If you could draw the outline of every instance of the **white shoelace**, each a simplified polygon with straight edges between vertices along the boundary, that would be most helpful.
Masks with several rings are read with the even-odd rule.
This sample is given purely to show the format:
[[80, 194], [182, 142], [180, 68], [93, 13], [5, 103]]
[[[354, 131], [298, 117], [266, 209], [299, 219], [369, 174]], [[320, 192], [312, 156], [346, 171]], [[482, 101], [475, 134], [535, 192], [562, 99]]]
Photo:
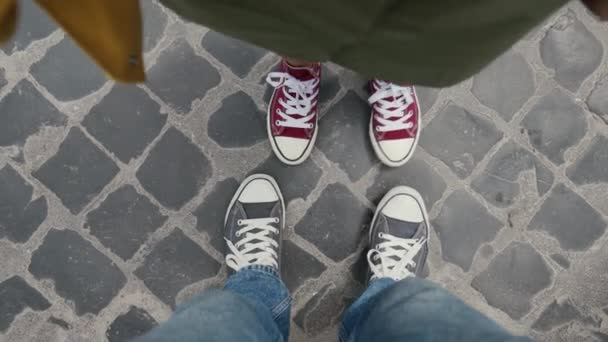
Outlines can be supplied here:
[[245, 236], [234, 244], [225, 237], [230, 253], [226, 255], [227, 266], [237, 271], [243, 267], [255, 264], [278, 267], [277, 256], [278, 242], [273, 238], [268, 235], [273, 234], [278, 234], [279, 230], [271, 225], [271, 223], [279, 223], [279, 218], [256, 218], [258, 219], [239, 220], [237, 224], [243, 227], [235, 232], [236, 237]]
[[285, 112], [279, 109], [277, 112], [282, 119], [275, 122], [277, 126], [300, 128], [314, 128], [314, 123], [307, 122], [314, 118], [315, 113], [310, 113], [312, 108], [316, 105], [318, 93], [317, 85], [319, 84], [319, 79], [315, 78], [307, 81], [301, 81], [287, 73], [277, 72], [272, 72], [267, 77], [267, 82], [275, 88], [279, 87], [283, 85], [285, 88], [285, 96], [287, 101], [280, 100], [279, 104], [285, 108]]
[[413, 275], [413, 273], [409, 271], [407, 267], [416, 267], [416, 263], [413, 259], [418, 254], [425, 243], [427, 239], [407, 239], [396, 237], [392, 235], [380, 232], [378, 237], [386, 241], [381, 242], [368, 252], [367, 257], [372, 273], [372, 279], [387, 277], [393, 278], [397, 281]]
[[[414, 123], [408, 122], [414, 114], [412, 111], [405, 112], [414, 101], [412, 94], [412, 88], [408, 86], [402, 86], [379, 80], [375, 80], [379, 88], [373, 95], [369, 97], [368, 101], [379, 115], [375, 115], [380, 125], [376, 126], [376, 131], [385, 132], [412, 128]], [[392, 118], [400, 118], [396, 120], [389, 120]], [[392, 98], [392, 100], [387, 99]]]

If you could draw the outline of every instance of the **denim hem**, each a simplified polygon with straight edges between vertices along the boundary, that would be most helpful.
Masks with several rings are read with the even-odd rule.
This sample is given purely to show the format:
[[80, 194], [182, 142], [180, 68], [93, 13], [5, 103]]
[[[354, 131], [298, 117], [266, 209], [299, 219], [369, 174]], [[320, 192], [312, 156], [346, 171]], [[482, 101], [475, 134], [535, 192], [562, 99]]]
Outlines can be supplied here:
[[256, 264], [252, 265], [246, 266], [238, 270], [237, 273], [243, 271], [247, 270], [251, 270], [260, 271], [281, 279], [280, 275], [277, 269], [274, 267], [266, 265], [259, 265]]

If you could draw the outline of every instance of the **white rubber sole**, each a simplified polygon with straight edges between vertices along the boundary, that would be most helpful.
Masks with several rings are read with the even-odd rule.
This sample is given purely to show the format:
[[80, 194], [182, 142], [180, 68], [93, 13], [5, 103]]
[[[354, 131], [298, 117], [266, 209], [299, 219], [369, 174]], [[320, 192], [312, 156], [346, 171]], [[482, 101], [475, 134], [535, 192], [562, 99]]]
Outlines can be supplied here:
[[[419, 192], [412, 188], [407, 186], [397, 186], [388, 191], [388, 192], [381, 200], [377, 206], [372, 220], [370, 225], [369, 234], [369, 244], [371, 244], [373, 231], [372, 227], [373, 228], [379, 215], [380, 215], [381, 211], [385, 206], [394, 196], [399, 195], [407, 195], [413, 197], [419, 205], [421, 209], [424, 222], [427, 228], [428, 234], [430, 238], [430, 225], [427, 210], [423, 199]], [[426, 244], [428, 250], [429, 246], [429, 238], [427, 238]]]
[[272, 133], [271, 124], [271, 117], [270, 113], [271, 105], [273, 101], [276, 90], [275, 90], [269, 102], [267, 112], [267, 129], [268, 137], [273, 151], [279, 160], [285, 164], [290, 165], [298, 165], [304, 162], [311, 154], [313, 149], [316, 142], [318, 130], [318, 121], [319, 113], [317, 113], [317, 118], [315, 122], [315, 129], [312, 137], [307, 147], [304, 151], [300, 158], [293, 160], [286, 159], [282, 154], [274, 140]]
[[416, 92], [415, 87], [412, 87], [416, 101], [418, 117], [417, 121], [419, 125], [414, 141], [413, 146], [411, 150], [404, 159], [396, 162], [389, 159], [384, 153], [375, 138], [373, 127], [373, 109], [369, 124], [369, 137], [373, 148], [375, 153], [382, 163], [387, 166], [392, 167], [399, 167], [403, 165], [410, 160], [414, 153], [417, 146], [421, 131], [420, 123], [421, 121], [421, 113], [417, 95]]
[[233, 207], [243, 191], [251, 181], [259, 179], [263, 179], [269, 182], [273, 187], [276, 191], [278, 195], [282, 210], [282, 214], [280, 227], [283, 231], [285, 223], [285, 202], [280, 188], [274, 178], [268, 175], [264, 174], [254, 174], [247, 177], [240, 185], [232, 199], [228, 207], [225, 215], [224, 226], [225, 226], [230, 212]]

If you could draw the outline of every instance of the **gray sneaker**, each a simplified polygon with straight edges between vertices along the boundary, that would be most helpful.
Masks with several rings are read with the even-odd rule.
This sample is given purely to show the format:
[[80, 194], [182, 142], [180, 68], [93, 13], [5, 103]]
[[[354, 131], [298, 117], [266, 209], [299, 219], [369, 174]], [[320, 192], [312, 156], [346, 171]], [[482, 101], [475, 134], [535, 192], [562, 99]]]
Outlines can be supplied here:
[[370, 248], [367, 257], [370, 268], [370, 280], [387, 277], [400, 280], [410, 276], [418, 276], [422, 273], [428, 252], [428, 238], [429, 230], [428, 215], [421, 195], [414, 189], [404, 186], [398, 186], [389, 191], [379, 203], [371, 224], [370, 233]]
[[270, 175], [256, 174], [250, 176], [243, 181], [233, 198], [228, 208], [225, 218], [225, 239], [227, 244], [226, 263], [231, 270], [237, 271], [246, 266], [255, 265], [270, 266], [280, 271], [281, 239], [281, 233], [284, 227], [285, 204], [279, 188], [275, 180]]

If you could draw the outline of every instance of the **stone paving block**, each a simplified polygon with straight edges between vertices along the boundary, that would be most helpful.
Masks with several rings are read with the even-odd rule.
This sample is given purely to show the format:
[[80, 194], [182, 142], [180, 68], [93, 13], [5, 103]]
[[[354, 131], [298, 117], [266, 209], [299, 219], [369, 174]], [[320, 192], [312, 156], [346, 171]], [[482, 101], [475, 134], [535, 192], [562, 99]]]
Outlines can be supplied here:
[[316, 186], [319, 180], [323, 176], [323, 172], [313, 160], [309, 158], [301, 164], [296, 166], [288, 166], [279, 161], [274, 154], [273, 154], [254, 169], [251, 173], [262, 173], [271, 175], [277, 182], [280, 186], [284, 199], [287, 203], [294, 199], [299, 198], [306, 199], [311, 192]]
[[24, 1], [18, 3], [19, 9], [19, 15], [16, 30], [11, 39], [3, 43], [0, 47], [7, 55], [11, 55], [13, 53], [24, 49], [30, 45], [33, 41], [45, 38], [53, 32], [57, 27], [51, 18], [33, 1]]
[[167, 217], [161, 214], [156, 206], [146, 197], [138, 193], [132, 185], [125, 185], [107, 196], [103, 203], [99, 207], [88, 213], [84, 227], [90, 230], [91, 234], [97, 238], [102, 244], [124, 260], [130, 259], [151, 234], [166, 222]]
[[437, 200], [441, 198], [446, 188], [446, 183], [442, 177], [424, 160], [414, 155], [415, 156], [402, 167], [396, 168], [391, 168], [382, 166], [373, 183], [368, 188], [366, 194], [370, 201], [377, 204], [386, 193], [395, 186], [403, 185], [412, 187], [421, 193], [428, 211], [430, 210]]
[[50, 48], [43, 59], [32, 65], [30, 72], [35, 79], [60, 101], [71, 101], [79, 99], [101, 88], [107, 79], [102, 69], [95, 64], [91, 58], [87, 55], [73, 42], [71, 38], [67, 37], [56, 45]]
[[315, 245], [324, 254], [335, 261], [340, 261], [352, 254], [357, 248], [363, 238], [371, 220], [372, 214], [351, 192], [347, 187], [339, 183], [334, 183], [329, 185], [324, 189], [319, 198], [306, 213], [304, 217], [295, 226], [296, 233]]
[[206, 156], [180, 131], [171, 126], [165, 133], [158, 143], [153, 147], [148, 157], [138, 170], [136, 176], [144, 188], [149, 192], [163, 205], [171, 209], [179, 209], [187, 202], [194, 197], [212, 174], [212, 167]]
[[45, 197], [41, 196], [36, 199], [32, 198], [33, 192], [33, 187], [22, 178], [10, 165], [6, 165], [4, 168], [0, 169], [0, 239], [5, 237], [14, 242], [21, 243], [26, 242], [47, 217], [47, 202]]
[[326, 269], [326, 266], [290, 240], [284, 240], [282, 247], [281, 271], [283, 280], [289, 289], [290, 293], [294, 293], [306, 280], [319, 277]]
[[[340, 90], [341, 86], [338, 75], [335, 72], [323, 65], [321, 73], [321, 78], [319, 94], [319, 103], [324, 104], [328, 102], [334, 98]], [[320, 113], [321, 117], [324, 113]]]
[[154, 138], [156, 138], [167, 120], [167, 114], [160, 114], [160, 106], [155, 102], [139, 87], [116, 85], [98, 104], [93, 107], [82, 123], [90, 134], [103, 144], [109, 151], [113, 153], [124, 163], [128, 163], [131, 159], [139, 156]]
[[145, 52], [152, 50], [158, 43], [162, 37], [167, 23], [167, 16], [161, 8], [161, 7], [156, 0], [140, 0], [140, 5], [142, 13], [143, 27], [143, 44]]
[[205, 59], [197, 55], [189, 44], [183, 38], [175, 41], [161, 53], [156, 62], [147, 73], [147, 84], [151, 90], [176, 111], [181, 114], [185, 114], [190, 113], [192, 102], [197, 99], [202, 99], [208, 91], [218, 85], [221, 80], [220, 73]]
[[177, 294], [186, 286], [198, 281], [215, 276], [221, 265], [211, 257], [177, 227], [171, 234], [157, 244], [149, 255], [145, 259], [144, 263], [133, 273], [141, 279], [150, 290], [154, 294], [167, 305], [174, 307]]
[[564, 163], [564, 154], [566, 150], [579, 142], [585, 134], [587, 129], [586, 122], [582, 109], [564, 92], [558, 89], [554, 89], [551, 93], [542, 97], [536, 105], [531, 109], [522, 122], [522, 127], [526, 129], [531, 145], [553, 162], [558, 165]]
[[465, 271], [469, 270], [475, 255], [480, 246], [485, 243], [493, 240], [503, 225], [500, 221], [493, 216], [476, 200], [468, 193], [464, 190], [455, 190], [446, 200], [438, 216], [433, 220], [432, 225], [438, 234], [441, 245], [443, 259], [459, 266]]
[[503, 133], [499, 131], [491, 121], [473, 114], [458, 106], [451, 104], [442, 110], [422, 131], [420, 144], [427, 152], [440, 159], [461, 178], [468, 177], [477, 164], [502, 137]]
[[221, 146], [225, 148], [233, 148], [248, 147], [260, 142], [268, 139], [266, 125], [264, 115], [257, 107], [254, 101], [242, 90], [223, 99], [221, 107], [210, 116], [208, 124], [208, 136]]
[[599, 341], [600, 342], [608, 342], [608, 334], [605, 334], [601, 332], [595, 331], [592, 332], [592, 333]]
[[540, 254], [529, 243], [512, 242], [490, 262], [487, 268], [473, 279], [471, 285], [484, 296], [488, 304], [500, 309], [506, 313], [513, 319], [518, 320], [530, 311], [532, 298], [539, 292], [551, 284], [553, 272], [548, 267]]
[[570, 267], [570, 261], [564, 256], [560, 254], [556, 253], [550, 255], [551, 258], [562, 267], [567, 269], [568, 268]]
[[6, 332], [17, 315], [18, 315], [27, 308], [38, 311], [42, 311], [48, 309], [51, 305], [47, 299], [35, 289], [28, 284], [24, 279], [18, 276], [14, 276], [1, 282], [0, 283], [0, 332]]
[[442, 89], [420, 86], [416, 86], [415, 89], [419, 104], [420, 110], [421, 115], [425, 115], [435, 103], [441, 90]]
[[3, 87], [8, 83], [5, 77], [5, 69], [2, 67], [0, 67], [0, 90]]
[[538, 331], [548, 331], [566, 323], [573, 321], [581, 321], [587, 324], [595, 325], [598, 329], [601, 319], [599, 322], [591, 317], [585, 317], [574, 305], [570, 299], [567, 298], [562, 300], [555, 300], [548, 305], [543, 311], [537, 320], [533, 323], [532, 328]]
[[321, 289], [306, 303], [304, 307], [297, 312], [294, 317], [294, 321], [299, 327], [303, 329], [308, 336], [313, 336], [317, 335], [329, 327], [338, 323], [342, 312], [352, 300], [352, 298], [345, 297], [344, 291], [333, 284], [327, 284]]
[[596, 84], [590, 95], [587, 100], [587, 104], [589, 108], [589, 110], [600, 118], [608, 125], [608, 75], [606, 75]]
[[128, 312], [127, 312], [117, 317], [108, 328], [106, 332], [106, 337], [109, 342], [124, 342], [131, 341], [135, 338], [144, 334], [158, 325], [157, 321], [145, 310], [131, 305]]
[[23, 145], [28, 137], [37, 133], [46, 126], [58, 127], [67, 124], [67, 117], [59, 111], [35, 89], [33, 85], [27, 80], [22, 80], [12, 89], [10, 93], [0, 100], [0, 146]]
[[561, 85], [572, 92], [576, 92], [582, 83], [600, 64], [602, 59], [603, 51], [602, 45], [598, 40], [577, 18], [573, 11], [568, 10], [567, 13], [558, 18], [554, 24], [547, 31], [540, 43], [540, 55], [545, 65], [549, 68], [554, 70], [556, 81]]
[[[321, 105], [325, 104], [334, 98], [341, 88], [339, 78], [337, 74], [326, 66], [327, 65], [322, 65], [321, 78], [319, 94], [319, 102]], [[267, 106], [270, 101], [274, 88], [267, 84], [267, 76], [268, 75], [264, 74], [260, 81], [261, 84], [265, 84], [267, 87], [263, 96], [263, 100], [266, 105]], [[271, 72], [279, 72], [279, 65], [278, 63], [272, 68]], [[325, 113], [321, 112], [320, 114], [322, 117]]]
[[513, 52], [507, 52], [488, 66], [474, 78], [472, 92], [479, 100], [483, 104], [493, 109], [507, 122], [511, 120], [513, 116], [534, 93], [535, 89], [535, 83], [532, 71], [529, 65], [521, 55]]
[[245, 78], [249, 73], [253, 67], [267, 52], [267, 51], [254, 45], [242, 41], [222, 34], [214, 31], [209, 31], [203, 38], [201, 43], [203, 48], [225, 65], [235, 74], [241, 78]]
[[516, 203], [520, 192], [520, 185], [517, 180], [523, 172], [531, 170], [534, 172], [537, 193], [541, 196], [545, 194], [551, 187], [554, 181], [553, 173], [530, 152], [509, 140], [495, 155], [494, 155], [483, 173], [473, 180], [471, 184], [472, 188], [479, 193], [491, 203], [498, 207], [508, 207]]
[[584, 184], [608, 183], [608, 138], [601, 135], [596, 135], [591, 144], [576, 163], [568, 167], [566, 174], [573, 182], [579, 185]]
[[39, 248], [33, 252], [29, 272], [39, 279], [51, 279], [54, 283], [54, 288], [58, 295], [74, 305], [74, 309], [77, 315], [81, 316], [87, 313], [97, 314], [110, 303], [126, 283], [126, 277], [112, 261], [100, 252], [89, 242], [85, 240], [76, 232], [69, 230], [62, 230], [50, 229]]
[[228, 178], [216, 184], [210, 193], [206, 196], [204, 200], [193, 213], [197, 220], [197, 229], [202, 232], [206, 232], [210, 243], [217, 251], [224, 251], [225, 247], [224, 232], [224, 222], [227, 209], [233, 196], [238, 188], [239, 184], [234, 178]]
[[558, 240], [562, 248], [581, 251], [586, 250], [599, 238], [603, 235], [606, 229], [606, 223], [598, 212], [593, 208], [581, 197], [563, 184], [558, 184], [552, 191], [550, 195], [545, 201], [537, 213], [532, 219], [528, 227], [529, 230], [541, 230], [546, 232]]
[[370, 114], [369, 105], [350, 90], [339, 102], [332, 106], [319, 123], [319, 128], [317, 145], [329, 159], [338, 164], [340, 168], [344, 170], [352, 181], [356, 181], [364, 175], [378, 162], [372, 149], [368, 133]]
[[57, 153], [49, 159], [37, 170], [33, 172], [33, 176], [54, 192], [64, 205], [74, 214], [78, 213], [112, 180], [119, 170], [115, 163], [86, 137], [79, 128], [74, 127], [69, 132], [66, 138], [61, 144]]

